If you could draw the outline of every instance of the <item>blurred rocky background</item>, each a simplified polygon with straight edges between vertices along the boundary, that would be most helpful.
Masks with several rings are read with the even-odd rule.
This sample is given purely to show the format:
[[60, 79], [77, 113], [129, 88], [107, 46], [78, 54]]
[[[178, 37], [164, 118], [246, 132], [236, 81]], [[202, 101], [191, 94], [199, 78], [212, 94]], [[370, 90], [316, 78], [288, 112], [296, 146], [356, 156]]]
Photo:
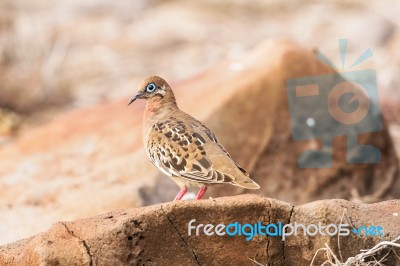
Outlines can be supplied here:
[[[400, 150], [399, 88], [400, 52], [400, 3], [392, 1], [293, 1], [289, 4], [279, 1], [200, 1], [96, 1], [2, 0], [0, 7], [0, 245], [44, 231], [57, 221], [86, 217], [116, 209], [135, 207], [170, 200], [178, 188], [154, 168], [147, 159], [141, 141], [141, 120], [144, 102], [127, 109], [127, 100], [143, 77], [154, 74], [162, 76], [175, 86], [180, 107], [209, 124], [239, 163], [246, 167], [262, 186], [261, 194], [296, 204], [324, 198], [341, 198], [363, 202], [371, 202], [398, 197], [398, 164], [396, 155]], [[340, 63], [337, 39], [349, 39], [348, 62], [353, 62], [369, 47], [375, 55], [359, 67], [376, 69], [382, 111], [387, 122], [382, 132], [363, 137], [366, 144], [372, 141], [382, 150], [383, 160], [381, 164], [370, 166], [349, 166], [344, 164], [340, 151], [335, 158], [340, 162], [328, 170], [302, 171], [296, 166], [297, 154], [308, 146], [315, 147], [316, 142], [297, 144], [291, 139], [290, 122], [283, 85], [287, 78], [333, 72], [317, 62], [311, 51], [318, 49], [336, 64]], [[217, 188], [205, 196], [231, 195], [247, 192], [233, 189]], [[290, 39], [298, 44], [279, 41], [265, 41], [273, 39]], [[249, 117], [236, 118], [246, 110]]]

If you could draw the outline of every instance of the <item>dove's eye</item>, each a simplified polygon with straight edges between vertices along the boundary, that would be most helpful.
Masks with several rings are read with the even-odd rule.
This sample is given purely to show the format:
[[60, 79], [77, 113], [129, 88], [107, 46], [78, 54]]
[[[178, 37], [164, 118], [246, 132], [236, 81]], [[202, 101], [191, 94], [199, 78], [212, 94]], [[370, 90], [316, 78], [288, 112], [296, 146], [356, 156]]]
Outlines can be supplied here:
[[146, 92], [149, 92], [150, 93], [155, 91], [156, 87], [157, 86], [153, 83], [149, 83], [146, 87]]

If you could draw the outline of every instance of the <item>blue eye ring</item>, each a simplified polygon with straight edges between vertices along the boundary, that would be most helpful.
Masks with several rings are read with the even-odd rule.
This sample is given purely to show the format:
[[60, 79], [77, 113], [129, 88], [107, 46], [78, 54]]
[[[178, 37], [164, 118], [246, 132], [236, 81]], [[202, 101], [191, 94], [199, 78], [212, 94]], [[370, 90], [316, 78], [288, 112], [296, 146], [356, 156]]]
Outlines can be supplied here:
[[156, 85], [153, 83], [149, 83], [146, 87], [146, 92], [149, 92], [150, 93], [155, 91], [156, 89]]

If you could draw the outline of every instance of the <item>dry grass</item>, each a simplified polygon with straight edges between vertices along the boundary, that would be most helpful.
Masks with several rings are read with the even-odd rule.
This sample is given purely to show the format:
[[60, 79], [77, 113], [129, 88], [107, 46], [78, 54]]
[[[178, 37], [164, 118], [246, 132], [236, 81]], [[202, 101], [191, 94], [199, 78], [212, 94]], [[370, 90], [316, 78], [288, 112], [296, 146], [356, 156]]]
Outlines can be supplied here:
[[[381, 265], [385, 265], [386, 259], [391, 252], [395, 255], [398, 260], [398, 263], [400, 263], [400, 258], [394, 249], [400, 249], [400, 243], [396, 243], [400, 241], [400, 237], [399, 237], [391, 241], [383, 241], [379, 243], [370, 249], [366, 250], [361, 250], [361, 253], [349, 258], [344, 262], [336, 256], [330, 247], [325, 242], [325, 247], [318, 249], [313, 258], [310, 264], [312, 266], [317, 256], [321, 252], [323, 252], [327, 259], [320, 265], [343, 266], [364, 266]], [[386, 252], [383, 256], [379, 254]]]
[[0, 69], [1, 67], [0, 82], [1, 86], [0, 93], [0, 107], [20, 113], [28, 113], [45, 107], [51, 105], [57, 105], [68, 102], [70, 99], [69, 82], [59, 75], [68, 49], [68, 40], [58, 34], [52, 26], [44, 26], [45, 20], [41, 21], [15, 12], [7, 9], [0, 13], [3, 15], [0, 20]]
[[[326, 242], [323, 247], [319, 248], [315, 253], [310, 263], [310, 266], [319, 265], [315, 264], [321, 254], [326, 258], [320, 265], [327, 266], [325, 265], [336, 266], [383, 266], [387, 262], [386, 260], [392, 252], [394, 256], [398, 260], [398, 264], [400, 264], [400, 257], [396, 251], [397, 248], [400, 253], [400, 236], [395, 239], [391, 241], [383, 241], [377, 244], [373, 247], [369, 249], [364, 250], [360, 250], [360, 253], [352, 257], [347, 258], [344, 262], [341, 249], [339, 233], [338, 236], [338, 254], [335, 254], [331, 248]], [[349, 224], [354, 228], [354, 227], [347, 213], [347, 209], [344, 209], [341, 217], [339, 223], [340, 224], [345, 220]], [[265, 266], [254, 259], [248, 259], [257, 265]]]
[[[340, 243], [340, 238], [338, 233], [337, 244], [338, 242], [338, 255], [334, 253], [327, 243], [324, 244], [324, 246], [316, 251], [310, 264], [310, 266], [313, 266], [318, 254], [322, 252], [325, 255], [326, 259], [321, 265], [342, 266], [361, 266], [384, 265], [385, 260], [392, 251], [398, 259], [400, 264], [400, 258], [397, 254], [394, 248], [400, 248], [400, 244], [396, 242], [400, 242], [400, 236], [391, 241], [383, 241], [377, 244], [373, 247], [369, 249], [365, 250], [359, 250], [362, 252], [350, 258], [348, 258], [345, 262], [342, 255], [342, 251]], [[345, 219], [348, 224], [355, 228], [350, 219], [347, 213], [347, 209], [344, 209], [341, 217], [339, 223], [340, 225]], [[381, 256], [383, 251], [387, 251], [385, 255]]]

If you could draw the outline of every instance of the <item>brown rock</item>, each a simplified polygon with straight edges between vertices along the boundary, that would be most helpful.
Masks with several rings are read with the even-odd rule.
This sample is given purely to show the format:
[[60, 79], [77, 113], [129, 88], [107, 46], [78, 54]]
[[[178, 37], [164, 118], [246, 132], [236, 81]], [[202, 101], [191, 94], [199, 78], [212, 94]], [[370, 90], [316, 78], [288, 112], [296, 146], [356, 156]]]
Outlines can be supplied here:
[[[252, 178], [261, 184], [261, 194], [298, 204], [325, 198], [337, 198], [361, 200], [367, 202], [374, 202], [384, 199], [399, 198], [400, 191], [398, 160], [384, 120], [382, 131], [361, 134], [358, 139], [358, 143], [372, 145], [380, 149], [382, 160], [377, 164], [350, 164], [346, 162], [347, 148], [346, 137], [342, 136], [333, 138], [333, 167], [329, 168], [312, 169], [300, 168], [298, 164], [299, 155], [306, 150], [321, 148], [321, 142], [318, 138], [308, 141], [293, 141], [291, 129], [291, 120], [288, 109], [288, 98], [286, 92], [286, 83], [287, 79], [322, 75], [335, 73], [332, 68], [318, 60], [313, 52], [286, 41], [268, 41], [260, 45], [240, 61], [222, 63], [178, 86], [190, 88], [196, 101], [192, 106], [192, 114], [196, 115], [205, 111], [197, 107], [198, 104], [205, 105], [205, 100], [197, 96], [199, 90], [205, 95], [213, 95], [214, 101], [206, 101], [208, 114], [203, 121], [212, 129], [222, 143], [238, 163], [250, 172]], [[173, 198], [173, 192], [167, 195], [163, 188], [171, 184], [161, 173], [157, 183], [164, 186], [142, 189], [142, 196], [146, 203], [154, 203]], [[215, 196], [238, 194], [249, 192], [244, 189], [224, 186], [211, 188], [208, 195]], [[215, 106], [215, 101], [221, 105]], [[224, 97], [220, 92], [224, 90]]]
[[[400, 212], [400, 201], [389, 201], [370, 205], [353, 203], [343, 200], [326, 200], [295, 207], [283, 202], [254, 195], [243, 195], [241, 196], [209, 200], [168, 203], [140, 208], [116, 211], [90, 218], [69, 222], [60, 222], [53, 225], [50, 230], [33, 237], [0, 247], [0, 264], [9, 266], [14, 265], [184, 265], [250, 265], [252, 259], [264, 265], [309, 265], [316, 251], [328, 244], [337, 257], [344, 261], [349, 257], [360, 253], [360, 249], [370, 248], [381, 241], [394, 239], [400, 234], [399, 217], [392, 214]], [[285, 242], [278, 236], [270, 237], [258, 235], [248, 242], [244, 236], [207, 236], [203, 233], [188, 236], [188, 222], [196, 218], [194, 225], [202, 224], [228, 224], [237, 221], [242, 224], [247, 223], [253, 224], [259, 221], [264, 224], [281, 222], [284, 224], [298, 222], [306, 225], [319, 222], [323, 225], [344, 223], [348, 220], [356, 227], [378, 225], [384, 228], [384, 237], [359, 236], [353, 235], [340, 237], [340, 250], [337, 244], [337, 236], [288, 236]], [[385, 265], [395, 265], [397, 258], [392, 253], [386, 257]], [[323, 253], [318, 253], [314, 265], [320, 264], [327, 259]], [[387, 253], [382, 252], [376, 256], [378, 260]]]

